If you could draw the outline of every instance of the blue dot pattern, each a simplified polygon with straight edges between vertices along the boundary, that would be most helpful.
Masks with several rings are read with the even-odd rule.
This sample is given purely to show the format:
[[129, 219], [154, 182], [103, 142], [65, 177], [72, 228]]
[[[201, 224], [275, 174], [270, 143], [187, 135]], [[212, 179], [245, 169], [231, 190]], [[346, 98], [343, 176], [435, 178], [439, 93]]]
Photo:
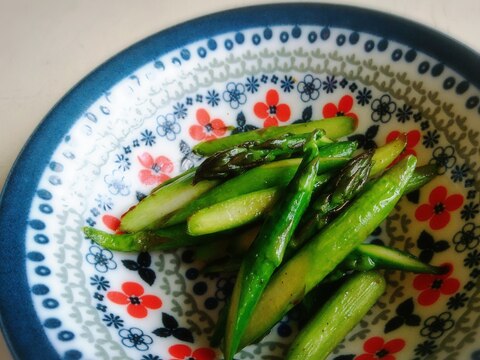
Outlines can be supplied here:
[[58, 307], [59, 305], [58, 301], [54, 299], [50, 298], [46, 298], [48, 299], [43, 300], [42, 305], [47, 309], [54, 309]]
[[44, 260], [45, 258], [43, 254], [39, 252], [34, 251], [30, 251], [32, 252], [27, 253], [27, 259], [28, 259], [35, 262], [39, 262]]
[[49, 318], [44, 321], [44, 326], [47, 328], [52, 329], [59, 328], [61, 325], [62, 324], [60, 320], [55, 318]]
[[37, 284], [32, 286], [31, 290], [34, 295], [44, 295], [48, 294], [50, 290], [49, 289], [46, 285], [42, 284]]
[[51, 200], [52, 198], [52, 194], [47, 190], [43, 189], [39, 189], [38, 191], [37, 189], [37, 194], [41, 199], [46, 200]]
[[63, 357], [63, 360], [79, 360], [83, 358], [83, 353], [77, 350], [69, 350], [67, 351], [66, 351]]

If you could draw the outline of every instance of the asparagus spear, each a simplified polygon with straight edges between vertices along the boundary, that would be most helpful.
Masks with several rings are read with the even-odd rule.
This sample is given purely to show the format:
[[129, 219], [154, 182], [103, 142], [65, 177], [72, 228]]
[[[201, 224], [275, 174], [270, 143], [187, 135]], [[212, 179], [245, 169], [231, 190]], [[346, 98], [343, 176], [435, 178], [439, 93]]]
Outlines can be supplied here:
[[[410, 253], [386, 246], [373, 244], [361, 244], [350, 253], [322, 282], [323, 283], [335, 281], [343, 277], [352, 272], [366, 271], [370, 270], [379, 269], [399, 270], [417, 273], [441, 274], [446, 270], [442, 267], [424, 263], [419, 259]], [[231, 273], [239, 270], [242, 259], [238, 257], [232, 259], [228, 258], [215, 262], [203, 269], [204, 273]]]
[[133, 233], [117, 234], [112, 234], [90, 227], [84, 227], [83, 230], [85, 236], [99, 245], [110, 250], [126, 252], [139, 252], [159, 250], [166, 250], [189, 246], [197, 245], [216, 240], [218, 240], [218, 236], [192, 236], [187, 233], [185, 223], [167, 228], [154, 230], [146, 230]]
[[[256, 191], [265, 189], [276, 186], [284, 187], [290, 182], [298, 168], [301, 161], [300, 157], [290, 159], [277, 161], [257, 167], [251, 169], [243, 173], [220, 184], [183, 207], [172, 213], [157, 220], [156, 224], [162, 226], [170, 226], [184, 221], [195, 212], [199, 210], [234, 197]], [[323, 157], [319, 167], [319, 174], [322, 174], [329, 170], [343, 166], [349, 159], [358, 146], [355, 142], [338, 142], [319, 149], [320, 156]], [[320, 175], [317, 182], [319, 186], [325, 182], [325, 177]]]
[[184, 206], [200, 196], [220, 183], [220, 180], [205, 180], [193, 185], [192, 183], [195, 173], [194, 171], [189, 171], [185, 174], [182, 174], [166, 185], [159, 187], [130, 210], [122, 217], [119, 230], [123, 232], [136, 232], [142, 230], [156, 229], [159, 220]]
[[328, 223], [332, 215], [339, 211], [357, 194], [362, 190], [367, 182], [372, 166], [373, 151], [362, 153], [362, 154], [349, 161], [340, 171], [326, 186], [327, 190], [324, 192], [310, 205], [309, 210], [288, 245], [287, 253], [291, 254]]
[[435, 164], [428, 164], [416, 168], [405, 190], [405, 194], [407, 194], [416, 190], [417, 190], [429, 182], [439, 174], [438, 170], [438, 166]]
[[373, 271], [356, 274], [340, 287], [315, 316], [303, 329], [292, 344], [287, 355], [287, 360], [321, 360], [326, 359], [331, 352], [364, 316], [380, 297], [384, 293], [386, 286], [385, 280], [383, 276]]
[[[303, 134], [291, 134], [287, 133], [275, 138], [264, 140], [266, 141], [248, 141], [225, 150], [217, 152], [204, 160], [197, 169], [194, 181], [197, 182], [206, 179], [228, 178], [239, 174], [250, 168], [273, 161], [288, 158], [301, 152], [306, 140], [310, 135], [309, 133]], [[333, 141], [323, 136], [323, 130], [316, 144], [319, 147], [332, 143]]]
[[[373, 154], [369, 153], [362, 154], [355, 160], [351, 160], [334, 179], [330, 179], [332, 174], [323, 174], [317, 178], [315, 185], [315, 194], [327, 179], [332, 181], [328, 190], [319, 197], [306, 213], [305, 217], [288, 246], [287, 253], [287, 258], [299, 247], [318, 230], [325, 226], [334, 213], [338, 211], [363, 188], [372, 169], [377, 173], [384, 170], [404, 149], [406, 141], [406, 137], [399, 137], [394, 141], [376, 149]], [[194, 213], [187, 220], [189, 233], [193, 235], [202, 235], [241, 226], [252, 222], [265, 215], [278, 199], [278, 194], [284, 190], [280, 187], [274, 187], [242, 195], [205, 207]], [[342, 141], [322, 147], [318, 150], [322, 155], [337, 154], [337, 147], [343, 148]], [[323, 159], [320, 163], [321, 167], [325, 167]]]
[[243, 133], [239, 133], [234, 135], [200, 143], [193, 147], [193, 151], [197, 154], [204, 156], [212, 155], [216, 152], [230, 148], [247, 141], [264, 140], [274, 138], [286, 133], [298, 134], [309, 133], [317, 129], [321, 129], [325, 131], [327, 137], [331, 139], [337, 139], [352, 133], [355, 129], [355, 123], [354, 119], [347, 117], [336, 117], [299, 124], [295, 124], [277, 127], [271, 127]]
[[319, 283], [356, 247], [378, 226], [393, 209], [402, 194], [415, 168], [416, 158], [412, 156], [408, 156], [394, 166], [381, 177], [359, 197], [353, 201], [351, 205], [309, 242], [292, 258], [278, 269], [267, 286], [250, 319], [249, 323], [240, 343], [242, 347], [253, 342], [268, 331], [288, 311], [296, 304], [314, 287]]
[[[376, 269], [384, 269], [408, 271], [415, 273], [441, 274], [445, 272], [445, 268], [440, 266], [436, 266], [424, 263], [418, 258], [408, 252], [386, 246], [373, 244], [361, 244], [350, 253], [337, 267], [335, 272], [346, 273], [353, 271], [366, 271]], [[337, 277], [333, 272], [328, 275], [328, 280], [333, 282]]]
[[279, 187], [274, 187], [246, 194], [218, 203], [194, 213], [187, 221], [187, 230], [189, 234], [195, 236], [215, 233], [221, 231], [236, 228], [254, 222], [264, 215], [277, 202], [281, 192]]
[[[362, 272], [383, 269], [408, 271], [416, 273], [441, 274], [448, 270], [443, 267], [430, 265], [424, 263], [414, 256], [409, 253], [385, 246], [372, 244], [361, 244], [346, 257], [330, 274], [326, 276], [318, 286], [305, 296], [299, 306], [299, 314], [302, 320], [310, 319], [313, 311], [318, 307], [319, 303], [325, 302], [327, 295], [332, 292], [331, 286], [338, 287], [339, 281], [355, 272]], [[237, 272], [241, 264], [241, 258], [230, 259], [207, 266], [204, 270], [205, 273], [233, 273]], [[216, 326], [216, 343], [219, 343], [224, 332], [226, 314], [223, 310], [219, 317], [219, 322]]]
[[[156, 230], [146, 230], [136, 233], [120, 235], [105, 233], [101, 231], [92, 229], [84, 229], [89, 238], [106, 248], [111, 250], [132, 252], [137, 251], [143, 251], [153, 249], [170, 249], [183, 246], [190, 246], [196, 244], [204, 245], [209, 242], [211, 237], [205, 235], [200, 237], [188, 235], [185, 225], [183, 224], [179, 226], [173, 226]], [[416, 168], [405, 189], [406, 194], [419, 188], [433, 179], [438, 173], [437, 166], [429, 164], [422, 166]], [[238, 255], [245, 253], [258, 230], [249, 235], [248, 229], [233, 237], [229, 236], [231, 246], [236, 247], [233, 252]], [[209, 246], [205, 251], [209, 253], [210, 258], [213, 257], [217, 259], [223, 255], [214, 253], [219, 251], [219, 246]], [[315, 187], [320, 183], [325, 184], [326, 180], [330, 178], [328, 173], [317, 176]], [[266, 202], [260, 205], [259, 211], [265, 213], [266, 208], [273, 206], [273, 203]], [[294, 236], [289, 243], [288, 252], [294, 251], [289, 249], [292, 243], [296, 238]], [[241, 249], [238, 248], [237, 239], [241, 238]], [[155, 241], [163, 243], [155, 248]], [[217, 241], [225, 241], [225, 239], [220, 240], [217, 237]], [[223, 226], [219, 231], [226, 229]], [[167, 241], [173, 241], [169, 244], [166, 244]], [[150, 238], [150, 242], [144, 240]], [[153, 240], [158, 238], [163, 240]], [[216, 224], [222, 223], [217, 221]], [[317, 231], [321, 228], [317, 227]]]
[[[210, 234], [226, 230], [235, 229], [254, 222], [259, 219], [263, 218], [273, 207], [285, 190], [284, 187], [277, 186], [241, 195], [212, 205], [196, 212], [187, 219], [187, 230], [189, 234], [194, 236]], [[332, 171], [317, 176], [314, 182], [314, 190], [319, 190], [333, 175]]]
[[[286, 253], [291, 254], [302, 245], [311, 237], [325, 226], [335, 214], [348, 204], [348, 201], [361, 191], [367, 183], [365, 182], [358, 182], [353, 185], [350, 192], [342, 192], [343, 188], [341, 185], [342, 181], [342, 174], [338, 178], [339, 183], [336, 183], [333, 187], [333, 193], [328, 193], [321, 196], [314, 202], [307, 213], [309, 214], [305, 220], [301, 220], [303, 221], [289, 243]], [[405, 190], [405, 195], [421, 187], [433, 179], [438, 173], [438, 169], [436, 165], [429, 164], [416, 168]], [[330, 194], [340, 194], [336, 198]], [[360, 172], [359, 177], [363, 176]]]
[[318, 147], [316, 143], [317, 131], [305, 144], [305, 153], [298, 170], [294, 177], [285, 190], [285, 195], [269, 214], [259, 232], [242, 263], [237, 278], [230, 303], [227, 319], [224, 347], [225, 360], [232, 360], [237, 350], [242, 335], [246, 327], [257, 302], [275, 269], [279, 266], [282, 261], [284, 250], [295, 228], [308, 205], [314, 188], [314, 184], [319, 164], [318, 157]]
[[[372, 177], [383, 171], [404, 150], [406, 143], [406, 136], [402, 133], [397, 139], [376, 149], [371, 157], [368, 152], [363, 154], [352, 160], [344, 166], [336, 178], [330, 180], [330, 183], [326, 185], [328, 190], [313, 202], [289, 244], [287, 251], [288, 257], [311, 237], [325, 226], [335, 214], [345, 207], [352, 198], [362, 191], [367, 183], [367, 178]], [[419, 178], [428, 179], [427, 172], [420, 174], [416, 170], [409, 184], [415, 179], [417, 180], [419, 187], [424, 184]], [[370, 165], [369, 157], [372, 160]]]

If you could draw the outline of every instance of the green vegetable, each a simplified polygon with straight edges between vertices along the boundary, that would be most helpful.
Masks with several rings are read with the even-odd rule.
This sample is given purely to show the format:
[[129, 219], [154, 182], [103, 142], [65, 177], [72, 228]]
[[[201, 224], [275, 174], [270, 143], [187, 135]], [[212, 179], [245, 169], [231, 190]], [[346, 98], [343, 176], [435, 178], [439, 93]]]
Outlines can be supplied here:
[[371, 161], [367, 161], [370, 156], [365, 153], [357, 160], [353, 159], [348, 163], [344, 167], [341, 171], [335, 178], [330, 180], [331, 184], [326, 186], [329, 188], [326, 194], [322, 194], [310, 207], [298, 230], [292, 239], [287, 250], [287, 254], [291, 254], [308, 240], [315, 233], [319, 231], [329, 222], [331, 217], [343, 207], [364, 188], [368, 177], [372, 177], [380, 173], [397, 158], [404, 149], [406, 145], [406, 136], [403, 134], [393, 141], [375, 149]]
[[195, 172], [191, 171], [166, 185], [160, 187], [146, 197], [130, 210], [122, 217], [119, 229], [123, 232], [133, 233], [142, 230], [150, 230], [158, 227], [158, 223], [162, 218], [183, 207], [220, 183], [220, 180], [205, 180], [193, 185], [192, 183]]
[[187, 230], [189, 234], [195, 236], [209, 234], [230, 229], [236, 228], [255, 221], [265, 214], [277, 200], [280, 195], [279, 187], [274, 187], [246, 194], [221, 202], [200, 210], [192, 215], [187, 222]]
[[416, 257], [410, 253], [393, 248], [374, 244], [361, 244], [351, 253], [347, 257], [342, 264], [345, 268], [354, 269], [358, 271], [363, 271], [380, 268], [400, 270], [418, 273], [441, 274], [446, 270], [443, 267], [430, 265], [422, 262]]
[[[305, 218], [299, 226], [288, 246], [287, 253], [291, 254], [308, 240], [315, 233], [319, 231], [330, 222], [332, 216], [333, 216], [345, 206], [347, 206], [350, 199], [358, 193], [363, 190], [364, 186], [369, 184], [361, 182], [357, 184], [348, 192], [344, 193], [341, 183], [348, 181], [343, 172], [348, 170], [348, 163], [336, 179], [332, 179], [329, 181], [336, 181], [340, 183], [331, 186], [333, 192], [339, 194], [336, 201], [331, 201], [330, 197], [331, 193], [322, 194], [310, 207]], [[427, 165], [416, 168], [409, 181], [405, 190], [406, 194], [418, 189], [430, 181], [438, 174], [437, 165]], [[384, 151], [383, 147], [377, 149], [373, 156], [373, 160], [379, 157], [380, 150], [383, 156]], [[363, 179], [364, 174], [360, 172], [356, 175]], [[383, 170], [377, 166], [376, 172]], [[369, 174], [371, 175], [373, 171], [373, 167]], [[382, 164], [388, 165], [388, 161]]]
[[322, 281], [350, 252], [364, 241], [367, 237], [385, 218], [393, 209], [402, 194], [415, 168], [416, 158], [412, 156], [408, 156], [390, 169], [361, 195], [353, 201], [351, 205], [318, 234], [311, 239], [296, 255], [278, 269], [276, 273], [271, 279], [257, 305], [241, 341], [241, 347], [251, 343], [271, 329], [275, 323], [279, 321], [284, 314], [301, 301], [305, 294]]
[[289, 360], [319, 360], [326, 359], [328, 356], [343, 339], [365, 315], [385, 291], [386, 285], [385, 280], [382, 275], [372, 271], [356, 274], [340, 287], [315, 316], [302, 330], [291, 345], [286, 358]]
[[[382, 166], [374, 166], [377, 173], [381, 171], [399, 155], [405, 146], [405, 138], [400, 138], [377, 149], [373, 155], [366, 153], [354, 161], [347, 164], [341, 173], [337, 175], [330, 187], [330, 193], [322, 194], [309, 209], [307, 219], [303, 220], [301, 226], [288, 246], [287, 254], [292, 254], [294, 250], [298, 248], [317, 231], [327, 224], [332, 213], [339, 210], [354, 196], [363, 188], [372, 167], [370, 162], [382, 164]], [[205, 207], [195, 213], [187, 220], [189, 233], [193, 235], [201, 235], [234, 228], [256, 221], [268, 211], [278, 199], [278, 195], [283, 189], [276, 187], [243, 195]], [[335, 155], [346, 150], [350, 153], [354, 147], [353, 143], [340, 142], [325, 146], [319, 149], [319, 153], [323, 156]], [[225, 190], [219, 193], [218, 188], [227, 187], [228, 182], [209, 192], [203, 197], [212, 199], [212, 194], [235, 194], [235, 188], [242, 189], [241, 185], [235, 179], [231, 179], [234, 184], [231, 191]], [[330, 162], [326, 158], [320, 162], [321, 168], [325, 169], [330, 167]], [[325, 184], [326, 177], [320, 177], [315, 186], [316, 190], [320, 185]], [[188, 208], [179, 211], [183, 215], [176, 218], [182, 221], [186, 216]], [[248, 180], [243, 181], [260, 182], [250, 175]], [[281, 180], [282, 169], [278, 168], [278, 174]], [[196, 203], [201, 203], [204, 198], [199, 198]], [[194, 208], [196, 204], [191, 204], [189, 208]], [[169, 225], [175, 222], [170, 220]]]
[[330, 182], [326, 185], [327, 189], [310, 205], [309, 210], [302, 221], [294, 236], [288, 244], [287, 254], [291, 254], [328, 223], [332, 215], [340, 210], [357, 194], [362, 190], [367, 182], [372, 166], [373, 151], [369, 152], [363, 153], [348, 162]]
[[[161, 218], [157, 219], [156, 224], [163, 226], [171, 226], [185, 221], [193, 214], [199, 210], [226, 200], [245, 194], [277, 186], [279, 187], [286, 186], [291, 180], [296, 172], [301, 161], [298, 157], [292, 159], [282, 160], [259, 166], [249, 170], [239, 175], [220, 184], [175, 212]], [[319, 150], [319, 154], [322, 158], [319, 167], [319, 173], [321, 174], [333, 169], [339, 168], [345, 164], [356, 149], [357, 145], [355, 142], [338, 142], [323, 147]], [[320, 175], [317, 181], [316, 189], [329, 179], [325, 176]], [[160, 202], [158, 206], [162, 206]]]
[[218, 318], [216, 323], [215, 324], [214, 330], [212, 335], [210, 338], [210, 346], [213, 347], [219, 347], [224, 336], [225, 328], [227, 320], [228, 309], [229, 305], [229, 300], [227, 299], [225, 304], [223, 308], [220, 310]]
[[[164, 221], [162, 226], [169, 226], [183, 222], [190, 216], [198, 210], [240, 195], [276, 186], [286, 185], [293, 177], [302, 159], [296, 158], [278, 161], [260, 166], [252, 169], [238, 176], [228, 180], [220, 184], [196, 199], [187, 204], [169, 216], [159, 219], [158, 222]], [[332, 164], [336, 163], [335, 159]]]
[[217, 139], [200, 143], [193, 147], [193, 151], [197, 154], [204, 156], [208, 156], [220, 151], [227, 149], [248, 141], [263, 141], [280, 136], [287, 133], [296, 134], [300, 134], [309, 133], [317, 129], [321, 129], [325, 131], [326, 136], [331, 139], [337, 139], [347, 135], [353, 132], [355, 128], [355, 124], [354, 119], [347, 117], [338, 117], [308, 122], [300, 124], [295, 124], [276, 127], [270, 127], [248, 132], [240, 133]]
[[99, 245], [109, 250], [125, 252], [139, 252], [174, 249], [182, 247], [198, 245], [211, 241], [218, 240], [219, 236], [192, 236], [187, 233], [185, 224], [178, 225], [163, 229], [139, 231], [134, 233], [118, 234], [112, 234], [90, 227], [84, 227], [83, 230], [85, 236]]
[[[284, 187], [274, 187], [241, 195], [212, 205], [196, 212], [187, 219], [188, 233], [192, 235], [203, 235], [236, 228], [249, 224], [265, 216], [277, 201], [285, 189]], [[318, 190], [331, 178], [332, 174], [330, 172], [317, 176], [314, 185], [314, 189]]]
[[325, 158], [329, 158], [350, 157], [354, 153], [358, 146], [358, 143], [354, 141], [341, 141], [333, 143], [318, 148], [318, 157]]
[[203, 269], [203, 273], [207, 274], [222, 273], [234, 273], [238, 272], [242, 262], [242, 257], [229, 257], [227, 258], [223, 258], [213, 262], [209, 264]]
[[[212, 179], [233, 177], [251, 168], [277, 160], [289, 158], [301, 152], [304, 144], [310, 134], [289, 134], [287, 133], [275, 138], [264, 140], [266, 141], [249, 141], [238, 145], [232, 148], [217, 152], [205, 159], [196, 170], [194, 182], [197, 182], [204, 179]], [[317, 142], [319, 147], [332, 143], [332, 141], [324, 136], [320, 136]]]
[[240, 230], [239, 232], [236, 230], [233, 238], [223, 241], [226, 239], [220, 239], [214, 242], [209, 242], [200, 245], [195, 248], [195, 259], [204, 262], [208, 266], [216, 261], [220, 261], [227, 257], [231, 258], [238, 257], [242, 257], [247, 251], [259, 231], [260, 225], [253, 225]]
[[[276, 181], [285, 180], [282, 174], [286, 173], [289, 177], [288, 182], [293, 176], [294, 170], [291, 159], [284, 161], [279, 161], [247, 172], [249, 178], [240, 176], [243, 182], [237, 182], [234, 178], [219, 186], [219, 188], [226, 187], [232, 183], [228, 188], [217, 193], [220, 194], [230, 193], [242, 186], [242, 184], [251, 184], [258, 183], [271, 185], [275, 183], [272, 179]], [[302, 221], [297, 232], [290, 242], [288, 247], [287, 252], [291, 253], [303, 243], [305, 239], [312, 235], [315, 229], [320, 230], [330, 219], [330, 211], [322, 211], [323, 217], [317, 215], [318, 211], [314, 211], [313, 206], [319, 206], [314, 204], [309, 211], [305, 215], [306, 219]], [[399, 136], [397, 139], [376, 149], [372, 158], [373, 165], [370, 175], [372, 176], [382, 171], [401, 153], [405, 146], [406, 136]], [[417, 168], [409, 184], [408, 189], [414, 189], [418, 186], [420, 186], [431, 180], [435, 172], [435, 167], [431, 165], [427, 165], [427, 170], [423, 167]], [[224, 248], [219, 246], [212, 247], [209, 245], [207, 250], [210, 256], [215, 255], [216, 259], [220, 258], [225, 255], [217, 254]], [[336, 158], [324, 158], [321, 162], [321, 168], [326, 168], [329, 161], [337, 162]], [[195, 202], [200, 203], [204, 198], [211, 200], [211, 195], [216, 193], [215, 188]], [[322, 186], [328, 178], [325, 176], [320, 176], [316, 184], [316, 189]], [[257, 209], [264, 212], [273, 205], [271, 203], [264, 204], [264, 209]], [[320, 199], [315, 202], [317, 204], [321, 201], [325, 201], [325, 195], [320, 195]], [[180, 216], [178, 220], [185, 220], [186, 216]], [[295, 159], [295, 164], [299, 162], [299, 159]], [[214, 203], [212, 210], [217, 206]], [[315, 223], [314, 218], [319, 218]], [[410, 185], [410, 183], [415, 184], [417, 186]], [[333, 184], [334, 189], [338, 188]], [[352, 196], [356, 193], [352, 191]], [[336, 179], [340, 178], [337, 174]], [[203, 202], [204, 205], [209, 202]]]
[[[393, 248], [385, 246], [373, 244], [361, 244], [350, 253], [324, 280], [324, 282], [331, 282], [342, 278], [353, 271], [365, 271], [377, 269], [402, 270], [417, 273], [442, 274], [445, 270], [443, 267], [430, 265], [425, 263], [410, 253]], [[235, 272], [239, 269], [241, 262], [241, 258], [238, 257], [234, 258], [225, 258], [212, 263], [203, 270], [206, 273], [216, 273]]]
[[[92, 228], [86, 228], [90, 238], [107, 249], [118, 251], [132, 252], [145, 250], [146, 248], [144, 244], [149, 243], [144, 239], [149, 238], [152, 243], [161, 242], [160, 249], [172, 249], [178, 247], [199, 244], [203, 252], [198, 252], [199, 260], [207, 261], [217, 260], [229, 254], [233, 256], [241, 256], [246, 252], [258, 230], [254, 229], [247, 229], [234, 236], [228, 236], [229, 240], [218, 238], [213, 242], [210, 241], [211, 237], [205, 235], [198, 239], [188, 239], [189, 235], [188, 236], [185, 224], [173, 226], [156, 230], [146, 230], [135, 233], [119, 235], [106, 233]], [[434, 165], [427, 165], [416, 168], [410, 179], [405, 191], [407, 193], [417, 189], [433, 179], [437, 174], [437, 167]], [[329, 179], [329, 174], [323, 174], [317, 177], [316, 186], [323, 184]], [[274, 203], [264, 202], [258, 209], [263, 215]], [[288, 250], [292, 247], [298, 248], [298, 246], [292, 246], [293, 240], [298, 241], [294, 236], [288, 245], [287, 252], [291, 253], [294, 249]], [[235, 219], [228, 219], [232, 222], [236, 222], [238, 227], [244, 224], [241, 222], [235, 221]], [[215, 271], [220, 271], [223, 265], [220, 263], [215, 265], [217, 270]], [[229, 229], [227, 225], [214, 230], [217, 231]], [[276, 189], [273, 198], [278, 198], [278, 188], [273, 188]], [[238, 210], [232, 201], [231, 204], [234, 212]], [[244, 223], [252, 222], [253, 220], [246, 217]], [[230, 271], [235, 270], [234, 264], [229, 265]], [[321, 161], [329, 161], [333, 159], [326, 158]], [[222, 204], [222, 202], [212, 206], [213, 208]], [[206, 269], [211, 272], [215, 267]], [[266, 194], [273, 189], [266, 189]], [[184, 238], [183, 242], [177, 238], [179, 237]], [[165, 243], [173, 240], [174, 242], [167, 244]], [[246, 198], [252, 195], [246, 194]], [[241, 197], [234, 201], [240, 201]], [[345, 163], [346, 159], [341, 158]], [[286, 169], [291, 169], [289, 165]], [[321, 228], [317, 226], [317, 231]], [[226, 215], [223, 212], [221, 216]]]
[[308, 293], [304, 297], [302, 300], [292, 311], [294, 317], [298, 318], [298, 328], [300, 332], [303, 329], [307, 323], [311, 321], [313, 317], [320, 309], [344, 283], [348, 277], [346, 276], [338, 281], [326, 282], [325, 280], [315, 287]]
[[[265, 215], [277, 200], [279, 195], [285, 188], [278, 186], [233, 197], [230, 196], [239, 192], [241, 188], [225, 193], [219, 194], [217, 189], [214, 193], [223, 197], [231, 197], [226, 200], [201, 209], [191, 215], [187, 220], [188, 226], [188, 232], [192, 235], [202, 235], [235, 228], [252, 222]], [[327, 156], [344, 155], [346, 153], [351, 153], [357, 144], [350, 142], [339, 142], [318, 149], [318, 154]], [[317, 172], [323, 172], [346, 162], [346, 158], [341, 158], [318, 158]], [[316, 177], [314, 188], [317, 189], [327, 181], [333, 174], [322, 174]], [[185, 209], [181, 212], [185, 214], [187, 210]], [[204, 195], [211, 198], [211, 194]], [[190, 205], [191, 208], [196, 205]], [[170, 225], [173, 221], [168, 222]], [[251, 181], [259, 181], [257, 179]]]
[[407, 140], [405, 134], [400, 134], [396, 139], [379, 147], [375, 149], [375, 152], [373, 158], [373, 166], [369, 175], [373, 177], [382, 172], [402, 153], [406, 146]]
[[427, 164], [429, 165], [424, 165], [416, 168], [414, 173], [409, 181], [405, 190], [405, 194], [412, 192], [420, 188], [429, 182], [438, 175], [438, 166], [433, 164]]
[[258, 301], [273, 272], [281, 264], [287, 244], [301, 217], [308, 206], [313, 190], [319, 163], [318, 155], [319, 150], [316, 144], [316, 139], [319, 133], [314, 131], [312, 138], [305, 143], [305, 154], [297, 172], [287, 187], [281, 199], [267, 216], [257, 236], [240, 266], [230, 303], [227, 319], [224, 343], [224, 354], [226, 360], [231, 360], [237, 351], [240, 340]]

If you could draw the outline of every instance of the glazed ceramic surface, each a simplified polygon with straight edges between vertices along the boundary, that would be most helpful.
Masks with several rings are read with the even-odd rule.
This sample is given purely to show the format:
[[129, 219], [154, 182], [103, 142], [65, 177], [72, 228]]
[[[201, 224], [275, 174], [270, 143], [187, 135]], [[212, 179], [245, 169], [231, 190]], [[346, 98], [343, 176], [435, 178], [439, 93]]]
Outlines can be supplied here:
[[[416, 24], [382, 14], [353, 8], [321, 5], [280, 5], [242, 9], [198, 19], [155, 35], [131, 47], [95, 71], [68, 94], [50, 113], [23, 150], [5, 188], [0, 210], [4, 249], [7, 245], [9, 257], [2, 260], [2, 322], [16, 358], [100, 359], [128, 359], [143, 360], [182, 359], [211, 360], [222, 357], [219, 350], [208, 345], [218, 314], [233, 286], [233, 275], [205, 276], [191, 249], [135, 254], [113, 253], [85, 239], [81, 231], [84, 225], [114, 232], [123, 213], [162, 182], [200, 163], [201, 159], [190, 151], [198, 142], [258, 128], [304, 122], [344, 114], [358, 119], [358, 129], [348, 138], [357, 140], [361, 149], [371, 149], [394, 139], [399, 132], [408, 134], [407, 154], [416, 154], [420, 164], [438, 163], [441, 175], [420, 190], [403, 198], [389, 218], [367, 240], [408, 250], [430, 264], [446, 264], [451, 271], [441, 276], [386, 272], [389, 289], [329, 359], [480, 359], [478, 324], [480, 320], [480, 208], [479, 201], [480, 177], [479, 144], [480, 140], [479, 57], [458, 44]], [[282, 359], [298, 328], [294, 311], [281, 320], [261, 342], [241, 350], [236, 359]]]

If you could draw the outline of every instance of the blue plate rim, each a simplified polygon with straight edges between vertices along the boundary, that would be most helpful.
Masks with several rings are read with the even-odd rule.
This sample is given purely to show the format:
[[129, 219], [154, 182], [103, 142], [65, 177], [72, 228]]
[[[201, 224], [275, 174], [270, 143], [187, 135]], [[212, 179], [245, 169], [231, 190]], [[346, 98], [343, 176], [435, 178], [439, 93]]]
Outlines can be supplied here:
[[9, 248], [9, 257], [0, 263], [0, 326], [14, 359], [29, 359], [42, 354], [43, 358], [53, 359], [60, 357], [49, 341], [34, 308], [26, 272], [25, 235], [30, 207], [40, 178], [57, 146], [79, 116], [108, 89], [143, 65], [171, 51], [203, 38], [207, 38], [235, 30], [259, 26], [263, 27], [294, 24], [338, 27], [379, 36], [401, 43], [441, 61], [447, 66], [454, 70], [480, 90], [480, 73], [475, 65], [480, 63], [480, 54], [444, 34], [423, 25], [401, 17], [374, 10], [344, 5], [305, 3], [284, 3], [243, 7], [219, 12], [194, 19], [161, 31], [134, 44], [111, 58], [95, 69], [76, 85], [56, 104], [35, 129], [18, 156], [7, 178], [0, 197], [0, 228], [4, 229], [3, 244]]

